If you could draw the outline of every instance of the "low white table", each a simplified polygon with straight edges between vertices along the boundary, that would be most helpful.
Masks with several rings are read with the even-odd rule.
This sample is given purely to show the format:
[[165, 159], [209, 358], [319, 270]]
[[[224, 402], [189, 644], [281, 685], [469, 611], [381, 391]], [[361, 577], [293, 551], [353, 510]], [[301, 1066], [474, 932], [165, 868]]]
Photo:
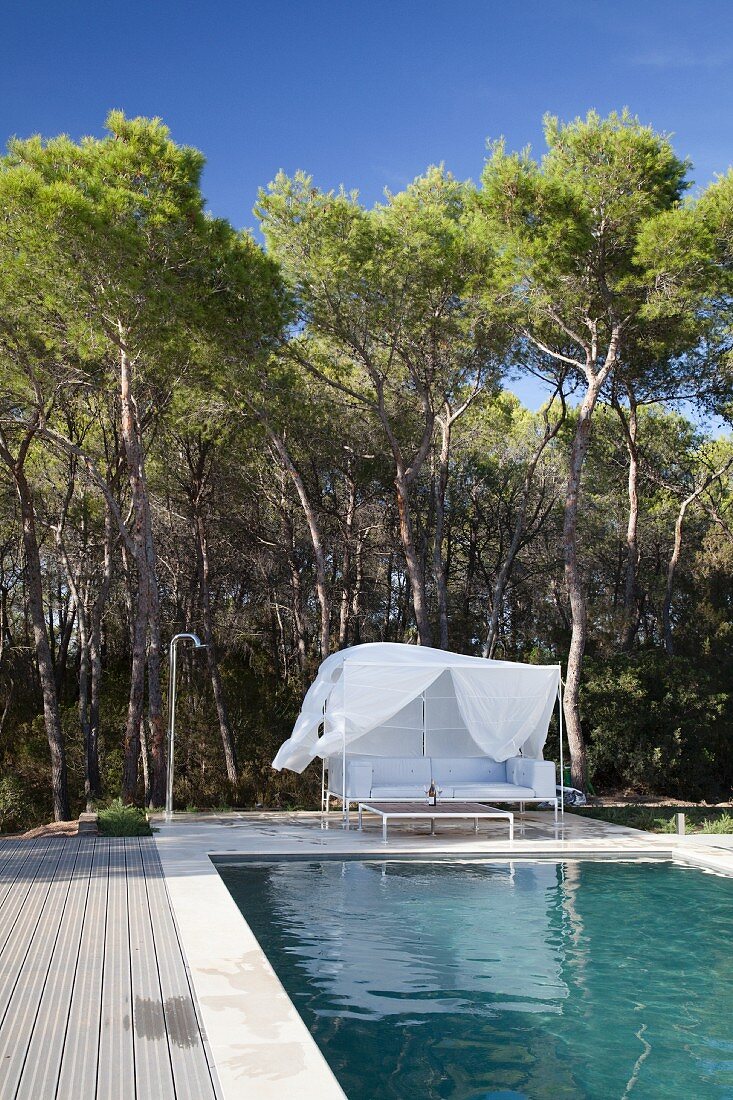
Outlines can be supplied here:
[[387, 841], [387, 829], [389, 820], [431, 820], [431, 835], [435, 834], [435, 821], [439, 819], [474, 819], [474, 831], [478, 834], [478, 822], [482, 819], [503, 819], [508, 821], [510, 843], [514, 838], [514, 813], [484, 804], [461, 802], [429, 804], [391, 802], [358, 802], [358, 829], [362, 830], [362, 814], [367, 813], [382, 817], [383, 841]]

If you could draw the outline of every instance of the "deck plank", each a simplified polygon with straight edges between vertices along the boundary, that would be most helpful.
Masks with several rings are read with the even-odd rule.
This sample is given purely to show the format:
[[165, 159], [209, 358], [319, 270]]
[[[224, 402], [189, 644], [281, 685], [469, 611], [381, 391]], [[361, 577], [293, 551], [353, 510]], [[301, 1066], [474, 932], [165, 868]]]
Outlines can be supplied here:
[[17, 1100], [55, 1100], [58, 1080], [75, 983], [75, 976], [83, 930], [95, 848], [94, 839], [81, 838], [75, 842], [77, 854], [52, 956], [50, 961], [17, 1091]]
[[[190, 1096], [202, 1100], [218, 1097], [217, 1079], [190, 987], [184, 959], [171, 909], [160, 860], [152, 838], [140, 838], [140, 846], [145, 875], [152, 924], [174, 1077], [178, 1098]], [[187, 1082], [187, 1091], [179, 1092], [182, 1082]]]
[[64, 912], [78, 851], [78, 844], [66, 844], [57, 862], [54, 853], [50, 854], [47, 867], [42, 868], [40, 879], [50, 878], [45, 895], [37, 894], [31, 920], [27, 922], [27, 929], [33, 928], [28, 935], [25, 928], [7, 954], [7, 978], [3, 985], [1, 997], [7, 1022], [0, 1035], [0, 1065], [2, 1069], [2, 1096], [14, 1097], [18, 1087]]
[[150, 914], [148, 906], [144, 871], [139, 845], [131, 840], [126, 846], [130, 931], [130, 948], [136, 1089], [137, 1100], [176, 1100], [168, 1038]]
[[110, 853], [104, 968], [102, 988], [102, 1009], [97, 1086], [97, 1096], [106, 1100], [126, 1100], [135, 1095], [135, 1066], [132, 1018], [129, 925], [126, 871], [125, 840], [110, 840]]
[[46, 849], [37, 851], [28, 861], [27, 874], [20, 875], [14, 892], [0, 911], [0, 918], [3, 922], [0, 952], [0, 1024], [4, 1022], [14, 990], [41, 917], [52, 884], [60, 863], [64, 856], [64, 842], [52, 842]]
[[23, 900], [43, 862], [50, 845], [50, 841], [46, 840], [39, 843], [32, 841], [20, 848], [16, 858], [6, 866], [4, 876], [0, 877], [0, 951], [10, 929], [23, 907]]
[[61, 1059], [56, 1096], [59, 1100], [70, 1098], [94, 1098], [96, 1093], [101, 1017], [102, 984], [104, 968], [108, 875], [110, 844], [105, 840], [96, 840], [77, 963], [73, 981], [72, 996]]
[[5, 841], [0, 848], [0, 884], [4, 884], [9, 881], [13, 881], [15, 877], [14, 868], [26, 858], [30, 852], [40, 841], [33, 839], [25, 841], [21, 840]]

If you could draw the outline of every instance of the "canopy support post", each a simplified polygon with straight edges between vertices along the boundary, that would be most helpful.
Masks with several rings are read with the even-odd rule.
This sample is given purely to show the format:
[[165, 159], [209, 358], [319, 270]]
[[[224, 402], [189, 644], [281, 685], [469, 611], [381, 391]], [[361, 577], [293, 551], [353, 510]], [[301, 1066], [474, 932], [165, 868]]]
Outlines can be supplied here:
[[[326, 758], [322, 755], [322, 772], [321, 795], [321, 812], [323, 813], [326, 809]], [[326, 700], [324, 700], [323, 707], [323, 726], [322, 724], [323, 736], [326, 732]]]
[[346, 668], [344, 664], [343, 670], [344, 698], [344, 713], [342, 729], [342, 806], [344, 827], [348, 829], [348, 805], [346, 801], [346, 742], [345, 729], [346, 721], [345, 716], [347, 712], [346, 704], [347, 700], [346, 689]]
[[422, 749], [423, 759], [426, 755], [426, 693], [424, 690], [421, 694], [422, 704]]
[[559, 725], [560, 757], [560, 809], [561, 817], [564, 821], [564, 766], [563, 743], [564, 738], [563, 717], [562, 684], [562, 677], [561, 666], [558, 665], [559, 672], [558, 693]]
[[342, 801], [344, 824], [348, 829], [348, 805], [346, 801], [346, 750], [345, 729], [344, 727], [343, 736], [342, 761]]

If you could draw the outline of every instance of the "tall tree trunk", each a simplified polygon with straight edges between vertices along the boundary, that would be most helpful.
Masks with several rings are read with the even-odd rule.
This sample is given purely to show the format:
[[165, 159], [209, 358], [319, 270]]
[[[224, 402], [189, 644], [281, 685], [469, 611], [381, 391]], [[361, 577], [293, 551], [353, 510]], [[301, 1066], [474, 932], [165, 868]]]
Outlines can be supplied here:
[[671, 610], [675, 572], [681, 556], [683, 525], [687, 509], [694, 498], [694, 494], [689, 496], [682, 502], [676, 518], [673, 551], [668, 564], [662, 615], [665, 650], [668, 656], [674, 656], [674, 643], [671, 619]]
[[639, 513], [638, 492], [639, 458], [637, 441], [638, 433], [638, 408], [633, 396], [629, 391], [629, 406], [628, 421], [619, 404], [615, 401], [615, 406], [623, 428], [628, 456], [628, 477], [627, 481], [628, 503], [628, 514], [626, 536], [626, 563], [624, 582], [624, 594], [621, 636], [621, 649], [625, 652], [631, 651], [638, 632], [640, 619], [640, 601], [638, 587], [638, 571], [640, 556], [638, 541], [638, 519]]
[[698, 485], [681, 503], [675, 525], [675, 532], [673, 550], [668, 566], [663, 607], [663, 626], [665, 649], [669, 656], [674, 655], [674, 644], [671, 620], [671, 610], [674, 578], [681, 554], [683, 526], [687, 509], [715, 482], [722, 478], [733, 464], [733, 457], [723, 463], [718, 469], [709, 471]]
[[450, 411], [447, 407], [439, 420], [441, 432], [437, 474], [434, 479], [434, 498], [435, 518], [433, 552], [433, 574], [436, 586], [438, 610], [439, 647], [446, 651], [449, 643], [448, 622], [448, 600], [446, 566], [443, 554], [444, 529], [445, 525], [445, 497], [448, 480], [452, 419]]
[[[415, 543], [410, 501], [410, 490], [428, 455], [432, 444], [435, 422], [435, 416], [427, 389], [418, 385], [424, 417], [424, 422], [421, 442], [409, 465], [392, 427], [385, 403], [383, 379], [372, 371], [372, 379], [377, 396], [377, 412], [390, 445], [395, 465], [395, 486], [400, 536], [410, 585], [413, 610], [418, 633], [418, 644], [425, 646], [432, 646], [432, 630], [429, 618], [425, 571]], [[400, 637], [404, 634], [404, 622]]]
[[140, 752], [140, 726], [144, 711], [144, 695], [148, 614], [147, 591], [142, 587], [138, 590], [132, 634], [132, 657], [129, 694], [123, 753], [123, 769], [121, 795], [126, 802], [134, 802], [137, 796]]
[[[59, 640], [55, 660], [55, 678], [57, 698], [62, 701], [68, 660], [68, 653], [77, 613], [77, 599], [72, 595], [61, 618]], [[61, 601], [58, 608], [61, 609]]]
[[99, 767], [100, 700], [102, 669], [102, 620], [109, 593], [111, 582], [113, 538], [113, 517], [110, 509], [107, 505], [105, 513], [104, 558], [101, 583], [93, 601], [90, 616], [90, 632], [89, 643], [91, 684], [89, 713], [90, 735], [88, 759], [90, 791], [93, 798], [99, 798], [101, 794], [101, 783]]
[[[286, 555], [290, 576], [292, 621], [295, 647], [303, 695], [307, 689], [308, 673], [307, 619], [304, 607], [301, 572], [296, 553], [296, 538], [294, 526], [285, 494], [285, 472], [282, 471], [281, 491], [277, 507], [282, 521], [283, 537], [283, 545], [287, 548]], [[279, 633], [281, 639], [282, 657], [286, 670], [286, 680], [289, 679], [288, 663], [285, 645], [285, 636], [279, 608], [273, 597], [273, 603], [276, 609]]]
[[137, 792], [140, 750], [140, 724], [144, 706], [144, 687], [146, 656], [146, 642], [149, 622], [151, 585], [148, 567], [146, 543], [146, 497], [143, 467], [143, 456], [139, 438], [136, 412], [132, 388], [132, 364], [124, 342], [124, 332], [120, 326], [120, 374], [121, 430], [133, 507], [133, 521], [132, 540], [137, 577], [137, 604], [135, 608], [132, 636], [132, 664], [128, 708], [124, 739], [124, 751], [122, 785], [122, 798], [128, 802], [134, 802]]
[[[148, 593], [148, 634], [147, 657], [148, 687], [148, 716], [150, 728], [150, 759], [151, 763], [148, 802], [150, 808], [164, 806], [166, 793], [166, 737], [161, 679], [162, 646], [161, 639], [160, 600], [157, 577], [157, 565], [152, 526], [152, 518], [145, 474], [142, 466], [142, 481], [145, 509], [145, 551]], [[142, 444], [139, 451], [142, 455]]]
[[585, 789], [587, 778], [587, 754], [582, 732], [579, 703], [580, 681], [587, 634], [587, 600], [579, 562], [577, 526], [580, 487], [583, 468], [589, 447], [592, 417], [600, 388], [600, 382], [597, 378], [589, 385], [579, 412], [570, 455], [570, 466], [566, 491], [563, 533], [563, 545], [566, 582], [571, 611], [571, 637], [566, 674], [566, 683], [563, 701], [567, 737], [571, 756], [571, 771], [573, 784], [581, 790]]
[[79, 676], [79, 694], [78, 705], [79, 719], [83, 737], [85, 768], [85, 800], [87, 810], [91, 810], [92, 802], [91, 763], [91, 728], [89, 708], [90, 674], [90, 662], [88, 620], [87, 609], [81, 602], [78, 611]]
[[[476, 571], [478, 538], [477, 519], [472, 510], [468, 518], [468, 542], [466, 566], [464, 577], [463, 606], [462, 614], [463, 620], [463, 630], [466, 636], [469, 636], [471, 613], [471, 605], [474, 588], [474, 583]], [[472, 489], [471, 496], [473, 501], [474, 493]]]
[[409, 484], [402, 473], [398, 473], [395, 482], [400, 535], [402, 543], [411, 590], [413, 607], [418, 634], [418, 641], [421, 646], [432, 646], [432, 631], [429, 618], [424, 572], [415, 543], [409, 500]]
[[[85, 801], [88, 812], [92, 807], [92, 801], [97, 792], [93, 792], [93, 775], [95, 763], [93, 759], [90, 713], [90, 676], [91, 672], [89, 616], [90, 602], [90, 585], [88, 580], [82, 584], [80, 578], [84, 570], [81, 566], [76, 572], [69, 558], [62, 533], [66, 512], [55, 529], [56, 543], [60, 559], [66, 574], [68, 584], [77, 613], [77, 632], [79, 656], [78, 683], [78, 712], [84, 747]], [[85, 553], [89, 553], [87, 545]]]
[[151, 778], [149, 762], [149, 753], [145, 717], [143, 713], [140, 722], [140, 731], [139, 735], [140, 743], [140, 758], [143, 777], [144, 799], [144, 803], [150, 806], [154, 805], [151, 795]]
[[389, 640], [390, 624], [392, 615], [393, 593], [393, 573], [394, 563], [392, 550], [390, 550], [387, 559], [385, 571], [386, 586], [384, 615], [381, 636], [382, 641]]
[[[164, 804], [166, 775], [165, 760], [165, 734], [161, 680], [161, 664], [160, 603], [150, 503], [146, 480], [144, 451], [133, 388], [133, 366], [126, 343], [127, 335], [121, 323], [118, 327], [118, 343], [120, 354], [121, 431], [132, 498], [134, 522], [132, 539], [138, 575], [138, 602], [145, 606], [147, 643], [145, 654], [148, 677], [148, 708], [150, 727], [151, 780], [149, 794], [153, 806]], [[139, 751], [140, 714], [137, 710], [140, 673], [135, 667], [131, 685], [130, 702], [125, 736], [124, 797], [131, 800], [133, 774], [136, 782]], [[143, 626], [138, 608], [133, 649], [133, 666]], [[144, 700], [140, 696], [139, 705], [144, 706]]]
[[[531, 491], [538, 464], [546, 448], [557, 435], [566, 418], [566, 407], [561, 380], [543, 413], [545, 426], [543, 435], [532, 455], [524, 478], [520, 503], [516, 518], [511, 541], [496, 577], [492, 595], [491, 612], [486, 641], [483, 648], [483, 657], [493, 658], [498, 644], [499, 624], [507, 586], [516, 557], [522, 544], [527, 525], [527, 513]], [[556, 396], [560, 396], [561, 410], [554, 422], [550, 423], [549, 414]]]
[[348, 490], [346, 518], [344, 536], [344, 548], [342, 564], [342, 589], [339, 622], [338, 648], [343, 650], [348, 644], [349, 622], [351, 605], [350, 596], [350, 579], [353, 529], [356, 506], [356, 482], [350, 471], [347, 478]]
[[43, 584], [32, 494], [21, 465], [16, 463], [12, 468], [16, 487], [21, 507], [23, 542], [26, 564], [25, 574], [27, 599], [32, 625], [43, 700], [44, 720], [51, 759], [51, 779], [54, 817], [57, 821], [70, 819], [65, 751], [61, 726], [53, 663], [49, 641], [43, 603]]
[[483, 657], [493, 659], [499, 639], [499, 624], [507, 586], [515, 560], [520, 548], [525, 531], [527, 508], [536, 461], [534, 461], [525, 479], [520, 507], [516, 519], [511, 541], [497, 574], [492, 593], [491, 613], [486, 641], [483, 647]]
[[236, 750], [227, 711], [214, 640], [210, 593], [210, 570], [207, 534], [200, 496], [202, 486], [198, 485], [194, 501], [195, 521], [197, 540], [197, 556], [199, 575], [199, 588], [203, 629], [203, 641], [207, 647], [206, 652], [222, 742], [228, 779], [232, 786], [236, 786], [238, 780]]
[[355, 573], [351, 606], [351, 620], [353, 624], [353, 644], [358, 645], [361, 641], [360, 603], [363, 581], [363, 558], [366, 533], [361, 533], [357, 539], [355, 559]]
[[316, 567], [316, 588], [321, 617], [320, 642], [320, 655], [322, 661], [328, 656], [330, 649], [330, 603], [328, 593], [326, 556], [317, 516], [301, 476], [282, 438], [272, 428], [260, 414], [259, 419], [267, 431], [268, 435], [283, 466], [293, 481], [305, 516], [313, 548]]
[[[287, 644], [286, 643], [286, 634], [279, 604], [273, 592], [271, 595], [271, 603], [274, 613], [274, 619], [277, 629], [277, 636], [278, 650], [283, 672], [283, 679], [286, 683], [290, 682], [291, 675]], [[302, 685], [302, 694], [305, 694], [306, 675], [302, 675], [301, 681]]]

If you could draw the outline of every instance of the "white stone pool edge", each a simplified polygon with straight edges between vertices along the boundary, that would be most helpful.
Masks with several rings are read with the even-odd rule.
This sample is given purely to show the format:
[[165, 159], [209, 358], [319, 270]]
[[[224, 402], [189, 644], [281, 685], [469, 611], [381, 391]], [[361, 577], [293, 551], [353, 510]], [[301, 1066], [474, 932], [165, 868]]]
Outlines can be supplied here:
[[302, 858], [371, 858], [422, 857], [551, 859], [664, 857], [733, 877], [733, 837], [654, 835], [567, 814], [564, 823], [555, 830], [550, 813], [530, 812], [523, 817], [513, 846], [494, 829], [478, 835], [455, 826], [432, 838], [419, 828], [395, 830], [385, 847], [377, 831], [343, 831], [335, 814], [324, 829], [320, 814], [245, 813], [214, 815], [178, 815], [169, 826], [161, 819], [152, 820], [169, 896], [224, 1100], [285, 1100], [296, 1095], [303, 1100], [343, 1100], [345, 1095], [211, 860]]

